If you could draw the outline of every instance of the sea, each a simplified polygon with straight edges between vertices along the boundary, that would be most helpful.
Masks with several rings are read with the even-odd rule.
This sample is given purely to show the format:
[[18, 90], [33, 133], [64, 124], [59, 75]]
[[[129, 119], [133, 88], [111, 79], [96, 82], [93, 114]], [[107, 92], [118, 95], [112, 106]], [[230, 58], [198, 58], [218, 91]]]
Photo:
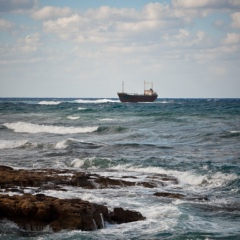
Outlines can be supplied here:
[[[115, 98], [0, 98], [0, 164], [18, 168], [30, 169], [43, 168], [68, 169], [94, 173], [108, 177], [136, 182], [136, 185], [101, 189], [82, 189], [78, 187], [66, 187], [67, 191], [53, 190], [42, 190], [43, 194], [64, 199], [73, 198], [78, 198], [107, 206], [110, 210], [116, 207], [138, 211], [147, 219], [142, 221], [120, 224], [105, 223], [105, 228], [90, 232], [77, 230], [71, 231], [65, 230], [55, 233], [47, 229], [34, 236], [21, 234], [17, 225], [5, 220], [0, 222], [0, 239], [63, 239], [68, 240], [81, 239], [86, 240], [109, 239], [113, 240], [130, 239], [141, 240], [174, 239], [178, 240], [183, 239], [205, 240], [220, 239], [225, 240], [240, 239], [240, 99], [164, 99], [158, 98], [154, 103], [122, 103]], [[183, 194], [186, 198], [175, 198], [153, 195], [158, 192]], [[156, 184], [154, 187], [147, 187], [137, 183], [143, 181]], [[161, 182], [158, 176], [163, 176], [167, 179], [171, 178], [177, 180]], [[35, 195], [33, 188], [27, 191]]]

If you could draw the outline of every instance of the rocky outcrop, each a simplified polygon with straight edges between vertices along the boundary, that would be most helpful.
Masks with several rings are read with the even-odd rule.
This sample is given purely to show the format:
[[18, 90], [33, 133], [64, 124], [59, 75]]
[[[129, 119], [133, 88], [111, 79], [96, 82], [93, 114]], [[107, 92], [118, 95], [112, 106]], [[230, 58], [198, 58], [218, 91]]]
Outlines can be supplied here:
[[[110, 212], [106, 206], [93, 203], [79, 199], [60, 199], [40, 194], [26, 194], [25, 190], [30, 187], [34, 188], [35, 193], [39, 192], [43, 190], [50, 189], [65, 191], [64, 186], [69, 186], [80, 187], [85, 189], [125, 187], [135, 185], [135, 183], [126, 181], [121, 179], [112, 179], [108, 177], [103, 177], [96, 174], [92, 174], [83, 172], [67, 170], [45, 169], [36, 169], [32, 170], [20, 169], [16, 169], [6, 166], [0, 166], [0, 189], [4, 195], [0, 195], [0, 219], [7, 219], [16, 223], [21, 229], [33, 231], [41, 230], [47, 226], [53, 229], [53, 231], [59, 231], [63, 229], [78, 229], [86, 231], [100, 229], [105, 227], [105, 221], [118, 224], [142, 220], [146, 219], [139, 212], [127, 210], [121, 208], [117, 208]], [[21, 195], [10, 196], [5, 194], [9, 192], [13, 192]]]
[[10, 220], [18, 224], [21, 229], [32, 231], [39, 231], [48, 226], [54, 231], [59, 231], [63, 229], [67, 229], [72, 230], [77, 229], [85, 231], [97, 230], [105, 227], [105, 221], [112, 223], [125, 223], [135, 221], [143, 220], [145, 219], [139, 212], [127, 210], [120, 208], [115, 208], [113, 212], [109, 212], [107, 207], [102, 205], [92, 203], [78, 199], [60, 199], [39, 194], [35, 195], [25, 194], [20, 196], [18, 195], [13, 196], [5, 195], [0, 195], [0, 218]]
[[181, 199], [185, 197], [185, 195], [178, 193], [161, 192], [158, 192], [154, 194], [155, 196], [160, 197], [165, 197], [170, 198]]
[[11, 196], [6, 195], [0, 196], [0, 214], [1, 218], [5, 218], [14, 222], [18, 224], [22, 229], [35, 231], [40, 230], [49, 225], [54, 231], [58, 231], [62, 229], [71, 229], [92, 230], [102, 228], [100, 213], [106, 216], [108, 215], [108, 211], [106, 207], [94, 204], [78, 199], [59, 199], [51, 197], [48, 197], [42, 194], [36, 196], [28, 194], [25, 194], [21, 196]]
[[166, 198], [175, 199], [183, 199], [191, 201], [207, 201], [209, 200], [207, 196], [187, 196], [183, 194], [178, 193], [162, 192], [158, 192], [154, 193], [154, 196]]
[[0, 166], [0, 189], [15, 191], [20, 191], [26, 187], [34, 187], [42, 189], [60, 189], [60, 186], [73, 186], [80, 187], [86, 189], [93, 189], [100, 188], [98, 189], [107, 188], [119, 188], [137, 185], [143, 186], [149, 188], [157, 187], [155, 183], [145, 182], [139, 182], [127, 181], [123, 179], [117, 179], [108, 177], [104, 177], [97, 174], [93, 174], [65, 169], [61, 170], [51, 169], [37, 169], [31, 170], [21, 169], [17, 170], [10, 167], [4, 166]]
[[125, 210], [122, 208], [114, 208], [113, 212], [111, 214], [110, 212], [111, 220], [119, 224], [124, 223], [132, 222], [136, 221], [143, 220], [146, 218], [142, 216], [141, 213], [135, 211]]

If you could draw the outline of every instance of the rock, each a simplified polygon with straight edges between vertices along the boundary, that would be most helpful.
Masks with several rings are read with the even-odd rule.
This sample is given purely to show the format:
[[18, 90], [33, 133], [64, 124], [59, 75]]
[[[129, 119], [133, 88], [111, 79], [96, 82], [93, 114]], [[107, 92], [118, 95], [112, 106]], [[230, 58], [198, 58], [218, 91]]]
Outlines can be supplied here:
[[114, 208], [113, 212], [110, 213], [111, 220], [118, 224], [132, 222], [141, 220], [145, 220], [146, 218], [142, 216], [142, 214], [138, 212], [135, 211], [125, 210], [122, 208]]
[[35, 195], [27, 194], [19, 196], [0, 195], [0, 219], [7, 219], [16, 223], [22, 229], [29, 231], [42, 231], [47, 225], [54, 230], [52, 231], [59, 231], [64, 229], [88, 231], [100, 229], [105, 227], [105, 221], [119, 223], [126, 223], [145, 219], [139, 212], [127, 210], [120, 208], [115, 208], [113, 212], [109, 213], [108, 208], [105, 206], [78, 199], [60, 199], [40, 194]]
[[182, 199], [186, 196], [185, 195], [178, 193], [161, 192], [158, 192], [154, 194], [155, 196], [160, 197], [165, 197], [169, 198]]
[[90, 174], [78, 173], [76, 174], [72, 177], [71, 182], [70, 182], [72, 186], [76, 186], [81, 187], [87, 189], [94, 189], [95, 187], [95, 185], [91, 179], [91, 178]]
[[78, 229], [87, 231], [99, 229], [104, 227], [102, 219], [111, 221], [109, 216], [107, 207], [78, 199], [59, 199], [52, 197], [46, 196], [43, 194], [35, 195], [25, 194], [21, 196], [0, 195], [0, 219], [7, 219], [12, 221], [19, 225], [19, 227], [25, 230], [41, 230], [48, 225], [55, 231], [59, 231], [63, 229]]

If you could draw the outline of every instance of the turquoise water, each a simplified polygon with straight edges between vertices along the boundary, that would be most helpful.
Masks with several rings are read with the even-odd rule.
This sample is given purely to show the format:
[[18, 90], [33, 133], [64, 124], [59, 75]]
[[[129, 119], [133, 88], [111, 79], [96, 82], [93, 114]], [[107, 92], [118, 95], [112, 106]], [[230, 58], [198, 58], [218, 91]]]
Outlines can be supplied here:
[[[42, 191], [47, 195], [64, 198], [78, 198], [106, 205], [109, 209], [119, 206], [140, 212], [146, 217], [145, 221], [116, 225], [107, 224], [105, 229], [92, 232], [72, 231], [63, 231], [59, 233], [52, 233], [51, 229], [33, 235], [21, 231], [13, 222], [1, 221], [0, 239], [83, 239], [240, 239], [240, 119], [240, 99], [159, 99], [153, 103], [121, 103], [116, 99], [23, 99], [1, 98], [0, 103], [0, 164], [19, 168], [66, 168], [94, 172], [104, 176], [110, 176], [116, 178], [124, 177], [130, 181], [147, 181], [157, 183], [155, 188], [147, 188], [139, 185], [114, 189], [102, 189], [88, 190], [70, 187], [65, 191]], [[180, 193], [186, 195], [186, 199], [174, 199], [164, 198], [153, 196], [157, 192]], [[176, 178], [177, 184], [170, 181], [164, 184], [155, 179], [162, 174]], [[34, 189], [30, 189], [31, 194], [35, 194]]]

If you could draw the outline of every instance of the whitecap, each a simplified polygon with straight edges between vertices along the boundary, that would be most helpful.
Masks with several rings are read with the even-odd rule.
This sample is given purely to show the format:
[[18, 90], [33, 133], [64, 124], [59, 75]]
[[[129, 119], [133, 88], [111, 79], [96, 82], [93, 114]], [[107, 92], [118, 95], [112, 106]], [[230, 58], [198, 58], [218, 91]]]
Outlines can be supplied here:
[[27, 140], [0, 140], [0, 149], [9, 149], [16, 148], [22, 146], [28, 142]]
[[240, 131], [230, 131], [230, 133], [234, 134], [239, 133], [240, 133]]
[[93, 100], [85, 99], [77, 99], [79, 100], [75, 100], [75, 102], [80, 103], [114, 103], [118, 102], [117, 103], [121, 101], [117, 100], [107, 99], [91, 99]]
[[44, 125], [35, 124], [24, 122], [17, 122], [15, 123], [8, 123], [2, 124], [6, 127], [15, 131], [16, 132], [35, 133], [45, 133], [62, 134], [66, 134], [85, 133], [90, 133], [95, 131], [99, 128], [95, 126], [93, 127], [66, 127], [62, 126]]
[[108, 118], [105, 118], [101, 119], [98, 120], [102, 121], [108, 121], [106, 122], [114, 121], [114, 119]]
[[79, 116], [67, 116], [68, 119], [72, 120], [76, 120], [80, 118]]
[[75, 159], [71, 162], [70, 166], [71, 164], [71, 167], [80, 168], [84, 165], [85, 160], [81, 159]]
[[41, 101], [37, 104], [44, 105], [57, 105], [61, 103], [60, 101]]
[[144, 167], [146, 168], [127, 165], [128, 164], [124, 165], [120, 165], [113, 167], [113, 169], [120, 170], [138, 172], [136, 173], [157, 174], [164, 174], [175, 177], [178, 179], [180, 185], [182, 185], [186, 188], [187, 186], [192, 187], [196, 190], [196, 187], [213, 188], [222, 186], [226, 184], [230, 181], [234, 180], [238, 178], [236, 174], [226, 174], [218, 172], [213, 174], [214, 173], [204, 174], [202, 175], [191, 171], [187, 171], [165, 170], [165, 169], [158, 167]]
[[68, 147], [67, 142], [68, 141], [62, 141], [55, 144], [55, 149], [64, 149]]

